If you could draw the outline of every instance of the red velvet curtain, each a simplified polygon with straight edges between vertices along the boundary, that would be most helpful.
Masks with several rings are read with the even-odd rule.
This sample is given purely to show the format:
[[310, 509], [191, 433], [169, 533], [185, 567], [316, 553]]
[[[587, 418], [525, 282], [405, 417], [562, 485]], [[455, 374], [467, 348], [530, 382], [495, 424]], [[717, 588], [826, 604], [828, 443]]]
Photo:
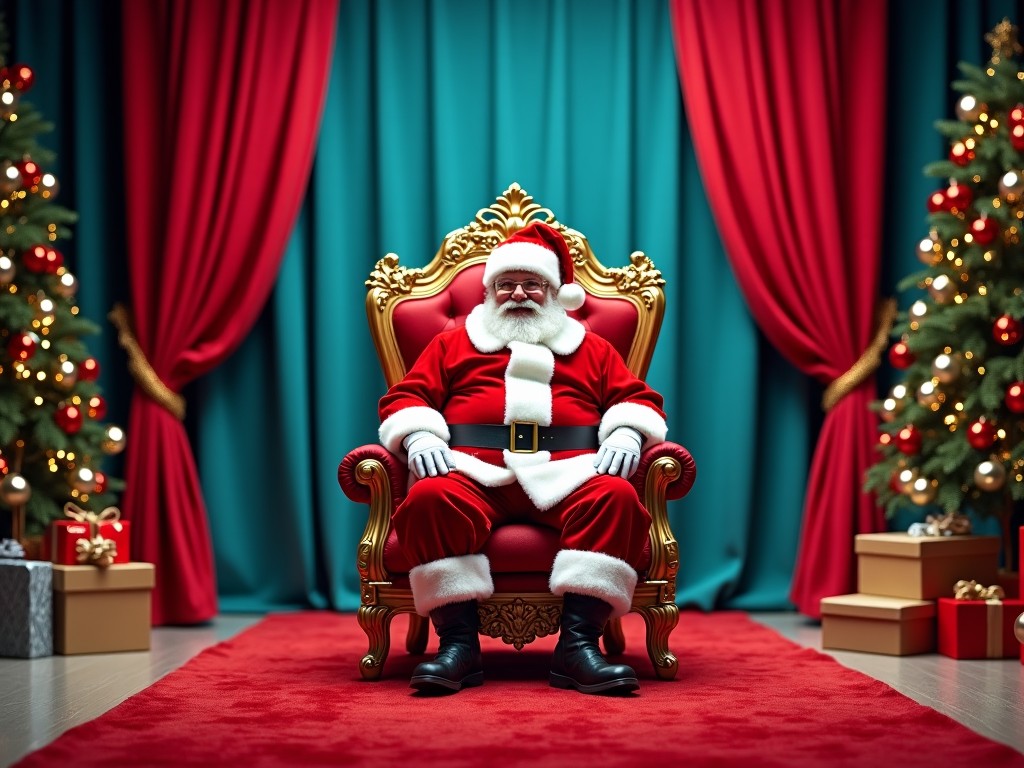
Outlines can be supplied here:
[[[781, 353], [802, 371], [827, 385], [850, 369], [870, 345], [875, 329], [882, 209], [887, 15], [886, 0], [672, 0], [672, 16], [679, 72], [691, 131], [709, 200], [740, 287], [760, 328]], [[800, 612], [818, 618], [820, 597], [854, 591], [854, 534], [884, 530], [884, 516], [862, 488], [863, 474], [873, 460], [878, 421], [868, 407], [876, 392], [871, 375], [826, 413], [810, 469], [800, 546], [790, 596]]]
[[[123, 0], [123, 27], [128, 265], [134, 326], [138, 345], [159, 381], [174, 393], [222, 362], [244, 339], [268, 297], [306, 189], [325, 95], [339, 0]], [[191, 449], [182, 421], [136, 386], [130, 409], [122, 506], [132, 525], [133, 559], [155, 563], [154, 624], [196, 623], [213, 617], [218, 607], [206, 511]], [[238, 494], [255, 493], [254, 488], [238, 488]], [[239, 446], [239, 450], [258, 450], [260, 446]]]

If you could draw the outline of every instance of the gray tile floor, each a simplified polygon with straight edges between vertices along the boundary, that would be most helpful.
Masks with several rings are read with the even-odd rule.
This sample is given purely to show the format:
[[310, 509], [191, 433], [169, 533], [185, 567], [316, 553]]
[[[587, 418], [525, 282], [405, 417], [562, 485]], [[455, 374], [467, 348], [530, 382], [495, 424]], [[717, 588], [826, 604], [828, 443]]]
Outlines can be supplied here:
[[[229, 637], [259, 620], [258, 616], [225, 614], [208, 626], [195, 628], [155, 628], [150, 652], [51, 657], [31, 660], [0, 659], [0, 766], [8, 766], [22, 756], [51, 742], [67, 729], [97, 717], [175, 669], [207, 647]], [[903, 657], [847, 652], [826, 651], [844, 665], [885, 682], [912, 699], [944, 713], [981, 734], [1011, 746], [1024, 754], [1024, 667], [1019, 660], [958, 661], [937, 654]], [[753, 613], [751, 617], [801, 645], [821, 650], [821, 629], [816, 623], [794, 613]]]

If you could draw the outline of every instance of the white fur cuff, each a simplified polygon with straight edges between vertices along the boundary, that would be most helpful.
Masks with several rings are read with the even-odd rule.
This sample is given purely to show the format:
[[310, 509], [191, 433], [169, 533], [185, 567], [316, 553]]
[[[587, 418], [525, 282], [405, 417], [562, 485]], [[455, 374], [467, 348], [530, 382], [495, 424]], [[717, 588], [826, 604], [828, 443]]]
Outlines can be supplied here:
[[404, 449], [402, 445], [404, 438], [413, 432], [423, 430], [430, 432], [446, 442], [450, 440], [450, 433], [446, 422], [442, 414], [435, 409], [424, 406], [412, 406], [395, 412], [381, 423], [379, 430], [379, 438], [382, 445], [390, 452], [397, 455], [404, 455]]
[[431, 610], [443, 605], [471, 600], [485, 600], [493, 594], [494, 589], [487, 557], [481, 554], [443, 558], [413, 567], [409, 574], [416, 612], [422, 616], [428, 616]]
[[623, 402], [612, 406], [605, 413], [599, 427], [598, 440], [602, 441], [616, 429], [621, 426], [628, 426], [640, 432], [645, 438], [643, 450], [666, 441], [668, 428], [664, 418], [654, 409], [646, 405], [630, 402]]
[[578, 550], [560, 550], [556, 556], [552, 569], [549, 586], [552, 593], [561, 597], [567, 592], [595, 597], [612, 605], [612, 617], [622, 616], [630, 611], [633, 594], [637, 580], [637, 573], [627, 562], [604, 553]]

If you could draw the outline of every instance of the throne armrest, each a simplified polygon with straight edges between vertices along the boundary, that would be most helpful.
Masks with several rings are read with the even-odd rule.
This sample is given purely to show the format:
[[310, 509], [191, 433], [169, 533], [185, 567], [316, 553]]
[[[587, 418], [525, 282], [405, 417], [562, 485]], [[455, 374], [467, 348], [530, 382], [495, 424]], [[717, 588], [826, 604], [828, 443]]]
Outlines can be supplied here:
[[647, 572], [647, 579], [656, 581], [665, 580], [671, 587], [666, 593], [666, 599], [673, 600], [675, 579], [678, 568], [678, 545], [669, 523], [667, 507], [667, 501], [681, 498], [688, 493], [696, 478], [696, 465], [689, 451], [680, 445], [665, 441], [642, 452], [639, 466], [631, 479], [644, 505], [652, 519], [650, 534], [652, 560]]
[[390, 531], [390, 515], [406, 493], [408, 474], [406, 466], [394, 455], [379, 445], [369, 444], [357, 448], [349, 452], [340, 463], [338, 470], [339, 483], [346, 496], [354, 502], [369, 504], [369, 512], [366, 525], [358, 548], [357, 565], [362, 582], [388, 582], [388, 576], [384, 566], [384, 547]]
[[372, 489], [370, 478], [376, 469], [370, 465], [361, 467], [362, 462], [369, 460], [378, 462], [383, 473], [389, 484], [391, 495], [396, 505], [404, 497], [407, 485], [408, 468], [394, 455], [378, 444], [369, 444], [355, 448], [344, 457], [338, 468], [338, 481], [345, 495], [351, 500], [358, 503], [371, 503]]
[[642, 453], [637, 470], [631, 479], [642, 500], [645, 496], [645, 488], [648, 482], [648, 475], [664, 482], [663, 499], [668, 500], [676, 500], [686, 495], [694, 483], [696, 475], [696, 464], [689, 451], [681, 445], [666, 441], [652, 447]]

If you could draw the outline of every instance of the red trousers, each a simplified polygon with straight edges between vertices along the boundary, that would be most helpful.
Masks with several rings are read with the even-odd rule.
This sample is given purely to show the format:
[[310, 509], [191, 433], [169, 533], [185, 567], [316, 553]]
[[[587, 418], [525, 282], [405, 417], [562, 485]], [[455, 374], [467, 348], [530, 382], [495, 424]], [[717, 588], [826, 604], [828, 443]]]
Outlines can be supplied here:
[[542, 524], [560, 531], [562, 548], [603, 553], [624, 561], [635, 568], [639, 561], [649, 534], [651, 519], [630, 482], [618, 476], [598, 475], [585, 483], [560, 502], [547, 510], [537, 510], [518, 483], [497, 487], [485, 487], [457, 472], [421, 479], [414, 484], [392, 518], [400, 543], [414, 566], [445, 558], [480, 553], [493, 528], [505, 523], [530, 521]]

